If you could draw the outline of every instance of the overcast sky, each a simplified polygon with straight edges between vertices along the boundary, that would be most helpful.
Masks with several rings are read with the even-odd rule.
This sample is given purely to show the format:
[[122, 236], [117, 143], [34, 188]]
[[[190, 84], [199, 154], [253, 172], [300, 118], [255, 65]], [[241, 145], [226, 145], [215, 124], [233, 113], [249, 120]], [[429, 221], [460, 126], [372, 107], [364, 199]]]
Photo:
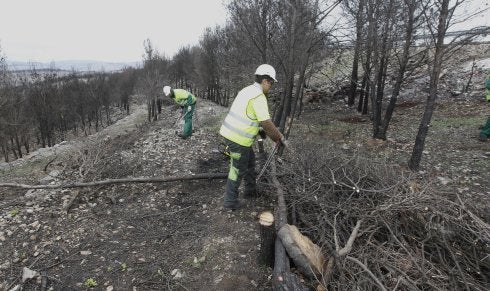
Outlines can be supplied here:
[[0, 48], [9, 61], [51, 61], [74, 60], [125, 61], [140, 61], [144, 52], [143, 41], [149, 38], [159, 51], [170, 57], [182, 46], [198, 43], [200, 37], [206, 27], [224, 24], [226, 20], [226, 11], [221, 0], [59, 0], [0, 0]]
[[[0, 48], [9, 61], [35, 61], [90, 60], [119, 62], [130, 61], [141, 61], [144, 52], [143, 41], [149, 38], [160, 53], [172, 57], [181, 46], [197, 44], [205, 28], [225, 23], [227, 16], [222, 0], [56, 0], [0, 0]], [[464, 25], [459, 29], [465, 29], [475, 25], [490, 25], [490, 13], [488, 11], [472, 20], [470, 25]], [[471, 10], [489, 7], [490, 0], [468, 0], [474, 4], [459, 10]]]

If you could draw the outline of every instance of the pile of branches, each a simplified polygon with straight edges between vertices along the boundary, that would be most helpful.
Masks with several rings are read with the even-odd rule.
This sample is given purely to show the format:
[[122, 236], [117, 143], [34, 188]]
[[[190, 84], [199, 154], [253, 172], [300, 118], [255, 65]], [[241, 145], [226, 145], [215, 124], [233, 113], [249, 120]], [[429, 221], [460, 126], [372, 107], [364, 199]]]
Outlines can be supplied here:
[[[347, 152], [317, 144], [301, 144], [301, 155], [294, 152], [285, 156], [289, 161], [279, 166], [280, 180], [287, 190], [286, 198], [291, 221], [299, 227], [302, 233], [311, 238], [322, 250], [330, 265], [318, 281], [323, 287], [335, 290], [489, 290], [490, 262], [487, 249], [490, 242], [489, 209], [475, 198], [467, 197], [455, 192], [447, 193], [437, 190], [436, 186], [409, 172], [382, 161], [376, 161], [357, 151]], [[351, 249], [347, 253], [338, 251], [353, 238], [353, 229], [360, 225]]]

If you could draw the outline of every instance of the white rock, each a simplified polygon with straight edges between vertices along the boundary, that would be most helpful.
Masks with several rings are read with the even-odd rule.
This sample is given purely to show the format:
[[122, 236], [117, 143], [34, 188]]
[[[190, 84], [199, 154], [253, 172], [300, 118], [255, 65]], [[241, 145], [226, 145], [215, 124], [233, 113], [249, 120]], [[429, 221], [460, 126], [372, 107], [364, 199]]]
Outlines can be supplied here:
[[92, 252], [90, 251], [80, 251], [80, 254], [85, 256], [88, 255], [92, 254]]
[[26, 267], [23, 268], [22, 280], [23, 284], [26, 280], [34, 278], [40, 275], [39, 274], [37, 271], [34, 271]]
[[0, 270], [5, 270], [9, 268], [10, 267], [10, 263], [9, 261], [5, 261], [4, 263], [0, 265]]
[[173, 276], [173, 279], [179, 279], [183, 277], [183, 272], [182, 274], [181, 270], [177, 269], [175, 269], [171, 271], [171, 275]]
[[28, 225], [31, 227], [35, 229], [36, 231], [39, 230], [40, 226], [41, 226], [39, 221], [37, 219], [36, 221]]
[[445, 177], [440, 177], [441, 176], [437, 177], [437, 178], [442, 185], [446, 185], [450, 183], [451, 182], [453, 181], [449, 178]]

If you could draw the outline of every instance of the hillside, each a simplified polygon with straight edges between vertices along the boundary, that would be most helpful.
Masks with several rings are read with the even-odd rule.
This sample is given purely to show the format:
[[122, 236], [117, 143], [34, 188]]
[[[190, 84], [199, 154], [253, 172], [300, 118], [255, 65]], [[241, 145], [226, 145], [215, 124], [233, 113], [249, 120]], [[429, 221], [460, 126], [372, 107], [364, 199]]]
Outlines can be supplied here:
[[[231, 213], [221, 208], [225, 184], [224, 180], [197, 180], [166, 183], [130, 183], [72, 189], [49, 189], [27, 190], [4, 187], [0, 189], [0, 289], [5, 290], [63, 290], [84, 290], [92, 286], [94, 290], [267, 290], [271, 288], [271, 269], [258, 264], [260, 239], [256, 216], [260, 211], [274, 208], [274, 191], [265, 183], [260, 184], [266, 195], [256, 200], [245, 200], [245, 208]], [[217, 150], [220, 138], [216, 132], [227, 109], [201, 99], [197, 112], [196, 131], [190, 139], [182, 140], [174, 134], [177, 107], [167, 106], [156, 122], [146, 123], [146, 108], [134, 106], [130, 115], [89, 138], [70, 141], [52, 148], [39, 150], [22, 159], [0, 168], [0, 181], [29, 184], [48, 183], [58, 184], [73, 181], [90, 181], [130, 177], [164, 177], [204, 173], [227, 173], [227, 161]], [[479, 201], [473, 214], [488, 223], [490, 184], [490, 144], [477, 141], [478, 128], [485, 120], [490, 108], [483, 100], [481, 88], [477, 85], [471, 94], [450, 95], [453, 89], [443, 85], [455, 83], [450, 79], [442, 85], [444, 97], [439, 99], [424, 153], [421, 172], [415, 173], [418, 183], [449, 195], [458, 192], [465, 202]], [[424, 102], [423, 94], [401, 99], [394, 115], [387, 142], [370, 139], [371, 125], [368, 118], [345, 106], [345, 102], [328, 97], [306, 104], [303, 115], [295, 122], [290, 137], [291, 147], [282, 159], [288, 168], [298, 157], [314, 156], [316, 149], [304, 144], [320, 144], [331, 149], [330, 156], [359, 157], [399, 168], [407, 173], [406, 164], [409, 159]], [[35, 279], [22, 282], [23, 267], [40, 273]]]
[[33, 61], [29, 62], [23, 61], [8, 61], [7, 64], [9, 66], [10, 70], [15, 72], [20, 71], [30, 71], [34, 68], [38, 71], [49, 70], [53, 70], [66, 71], [69, 73], [73, 71], [80, 72], [97, 72], [101, 71], [106, 72], [111, 72], [120, 71], [126, 68], [131, 67], [135, 68], [140, 66], [139, 62], [108, 62], [88, 60], [66, 60], [62, 61], [42, 62]]

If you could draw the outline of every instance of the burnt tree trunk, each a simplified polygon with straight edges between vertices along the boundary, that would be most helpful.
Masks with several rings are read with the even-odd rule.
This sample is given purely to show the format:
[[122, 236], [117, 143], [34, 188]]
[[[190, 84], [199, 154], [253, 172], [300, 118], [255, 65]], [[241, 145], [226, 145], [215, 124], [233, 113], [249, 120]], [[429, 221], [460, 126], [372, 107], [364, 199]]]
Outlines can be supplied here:
[[437, 96], [439, 78], [441, 70], [444, 51], [444, 38], [446, 34], [447, 25], [446, 24], [449, 12], [449, 0], [442, 0], [441, 8], [438, 23], [434, 60], [432, 71], [430, 77], [430, 85], [429, 94], [423, 116], [419, 127], [411, 157], [408, 164], [410, 169], [414, 171], [418, 170], [420, 163], [425, 143], [425, 140], [427, 135]]
[[354, 51], [354, 55], [350, 83], [349, 95], [348, 102], [348, 106], [353, 106], [354, 104], [357, 91], [358, 81], [358, 71], [361, 45], [363, 33], [362, 31], [363, 23], [363, 19], [362, 15], [363, 15], [364, 0], [360, 0], [359, 3], [358, 10], [356, 16], [356, 41]]
[[416, 0], [412, 0], [408, 5], [408, 16], [405, 33], [405, 41], [401, 60], [398, 72], [392, 94], [384, 116], [382, 127], [379, 134], [380, 134], [381, 139], [386, 140], [386, 136], [389, 125], [395, 108], [397, 99], [403, 82], [405, 73], [409, 59], [409, 52], [413, 37], [413, 33], [415, 18], [415, 14], [414, 16], [416, 5]]

